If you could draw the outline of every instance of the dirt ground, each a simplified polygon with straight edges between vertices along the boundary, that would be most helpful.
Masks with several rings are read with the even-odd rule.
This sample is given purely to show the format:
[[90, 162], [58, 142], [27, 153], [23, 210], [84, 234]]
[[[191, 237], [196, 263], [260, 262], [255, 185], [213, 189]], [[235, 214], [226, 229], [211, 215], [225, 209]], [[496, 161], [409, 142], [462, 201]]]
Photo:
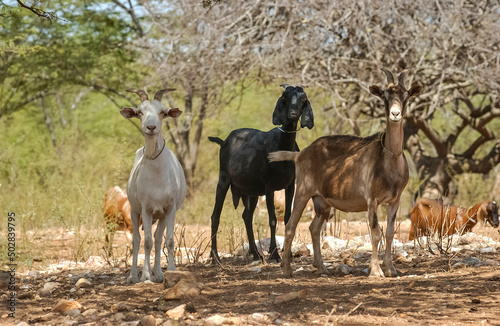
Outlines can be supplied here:
[[[51, 273], [42, 270], [26, 272], [18, 276], [17, 302], [15, 320], [7, 317], [6, 303], [0, 307], [0, 325], [16, 325], [21, 322], [42, 325], [133, 325], [144, 316], [153, 315], [157, 325], [212, 325], [220, 324], [251, 325], [494, 325], [500, 325], [500, 248], [496, 248], [496, 252], [481, 253], [473, 250], [463, 250], [454, 256], [433, 256], [423, 252], [412, 260], [400, 260], [395, 263], [400, 276], [396, 278], [367, 278], [366, 271], [370, 257], [369, 253], [354, 256], [352, 273], [341, 277], [333, 275], [333, 268], [344, 261], [347, 256], [329, 257], [324, 253], [325, 262], [330, 263], [331, 275], [318, 275], [312, 265], [312, 257], [297, 257], [293, 259], [294, 278], [283, 278], [279, 263], [256, 264], [244, 258], [224, 258], [221, 268], [202, 263], [178, 266], [178, 270], [189, 271], [197, 276], [206, 289], [198, 296], [180, 300], [158, 300], [166, 291], [162, 284], [151, 283], [125, 284], [130, 267], [111, 267], [107, 265], [96, 267], [79, 266], [75, 268], [63, 268]], [[82, 305], [81, 313], [73, 317], [65, 316], [51, 310], [60, 299], [73, 299]], [[454, 263], [468, 257], [477, 257], [484, 263], [478, 267], [452, 267]], [[182, 304], [187, 304], [185, 314], [177, 320], [166, 317], [165, 312]], [[276, 304], [276, 296], [304, 290], [302, 297]], [[497, 240], [500, 236], [497, 231], [488, 226], [474, 230]], [[76, 280], [83, 277], [91, 281], [91, 287], [75, 289]], [[41, 295], [40, 290], [47, 283], [58, 283], [49, 295]], [[360, 226], [351, 230], [353, 235], [367, 231]], [[223, 316], [224, 320], [209, 319], [215, 315]], [[307, 223], [301, 226], [305, 238]], [[3, 293], [1, 302], [6, 302], [7, 296]], [[400, 235], [404, 238], [406, 230], [400, 230]]]

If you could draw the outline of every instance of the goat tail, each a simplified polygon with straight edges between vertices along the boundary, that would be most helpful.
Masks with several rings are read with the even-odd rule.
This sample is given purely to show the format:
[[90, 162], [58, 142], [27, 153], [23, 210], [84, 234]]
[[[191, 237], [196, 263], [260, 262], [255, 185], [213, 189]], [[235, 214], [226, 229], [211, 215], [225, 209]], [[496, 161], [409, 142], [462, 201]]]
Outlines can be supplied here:
[[278, 152], [273, 152], [268, 155], [268, 158], [270, 162], [284, 161], [294, 161], [299, 152], [283, 151], [276, 151]]
[[212, 142], [219, 144], [221, 146], [224, 141], [221, 139], [217, 137], [210, 137], [209, 135], [208, 139]]

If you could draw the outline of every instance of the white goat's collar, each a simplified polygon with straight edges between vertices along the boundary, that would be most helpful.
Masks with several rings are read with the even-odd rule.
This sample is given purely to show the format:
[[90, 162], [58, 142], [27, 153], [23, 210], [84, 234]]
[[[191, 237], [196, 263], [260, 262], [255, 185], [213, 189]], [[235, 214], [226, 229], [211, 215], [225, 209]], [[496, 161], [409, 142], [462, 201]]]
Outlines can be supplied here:
[[401, 152], [397, 154], [395, 154], [389, 150], [389, 149], [384, 146], [384, 141], [386, 132], [384, 131], [381, 135], [381, 143], [383, 150], [389, 154], [394, 157], [398, 157], [403, 153], [403, 149], [401, 149]]
[[[149, 160], [154, 160], [160, 156], [164, 149], [166, 144], [165, 139], [163, 139], [164, 141], [163, 147], [162, 148], [158, 154], [154, 157]], [[143, 155], [145, 151], [145, 147], [143, 147]]]

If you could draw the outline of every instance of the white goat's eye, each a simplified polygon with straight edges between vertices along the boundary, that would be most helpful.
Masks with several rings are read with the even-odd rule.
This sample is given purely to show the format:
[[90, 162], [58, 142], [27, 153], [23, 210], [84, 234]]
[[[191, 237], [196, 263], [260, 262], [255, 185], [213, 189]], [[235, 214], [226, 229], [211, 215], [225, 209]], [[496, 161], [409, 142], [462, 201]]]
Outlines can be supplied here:
[[137, 114], [138, 116], [142, 116], [143, 114], [143, 112], [142, 111], [138, 111]]

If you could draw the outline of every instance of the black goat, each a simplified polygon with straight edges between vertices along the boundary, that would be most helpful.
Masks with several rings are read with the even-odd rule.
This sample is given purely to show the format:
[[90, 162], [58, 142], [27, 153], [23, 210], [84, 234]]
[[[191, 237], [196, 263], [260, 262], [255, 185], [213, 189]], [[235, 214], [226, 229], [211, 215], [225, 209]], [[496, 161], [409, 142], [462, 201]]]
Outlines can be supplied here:
[[298, 147], [295, 141], [298, 122], [301, 118], [301, 127], [306, 127], [310, 129], [314, 126], [314, 119], [312, 109], [306, 94], [302, 88], [281, 84], [285, 90], [277, 102], [273, 115], [273, 124], [279, 126], [267, 132], [254, 129], [244, 128], [232, 131], [225, 141], [216, 137], [209, 137], [210, 141], [217, 143], [221, 146], [219, 179], [216, 192], [216, 200], [211, 220], [211, 237], [212, 241], [211, 256], [213, 264], [221, 262], [217, 250], [217, 233], [219, 225], [220, 216], [228, 189], [231, 185], [234, 206], [236, 210], [241, 198], [245, 208], [242, 216], [244, 220], [249, 243], [250, 252], [255, 260], [263, 260], [256, 247], [252, 228], [253, 216], [259, 196], [266, 195], [266, 202], [269, 215], [269, 223], [271, 231], [270, 258], [278, 262], [282, 261], [276, 248], [275, 232], [276, 228], [276, 219], [274, 203], [274, 191], [284, 189], [286, 194], [285, 223], [290, 219], [292, 201], [294, 193], [295, 167], [293, 162], [285, 162], [269, 163], [267, 155], [278, 150], [299, 151]]

